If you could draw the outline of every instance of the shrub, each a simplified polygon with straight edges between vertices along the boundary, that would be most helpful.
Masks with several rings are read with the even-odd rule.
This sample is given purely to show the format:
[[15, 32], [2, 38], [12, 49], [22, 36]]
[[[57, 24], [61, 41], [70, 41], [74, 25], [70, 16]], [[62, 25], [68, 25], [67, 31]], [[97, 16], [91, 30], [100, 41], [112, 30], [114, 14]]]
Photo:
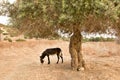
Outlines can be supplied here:
[[10, 37], [9, 39], [7, 35], [4, 39], [5, 40], [11, 42], [12, 42], [12, 39]]
[[16, 41], [18, 42], [25, 41], [27, 40], [23, 39], [17, 39]]
[[110, 41], [114, 41], [114, 38], [109, 38], [97, 37], [96, 38], [92, 37], [90, 38], [83, 38], [82, 42], [83, 41], [84, 42], [88, 42], [88, 41], [93, 42], [97, 42], [104, 41], [102, 42]]
[[11, 42], [12, 42], [12, 39], [9, 38], [8, 41]]
[[3, 33], [3, 35], [8, 35], [8, 33]]

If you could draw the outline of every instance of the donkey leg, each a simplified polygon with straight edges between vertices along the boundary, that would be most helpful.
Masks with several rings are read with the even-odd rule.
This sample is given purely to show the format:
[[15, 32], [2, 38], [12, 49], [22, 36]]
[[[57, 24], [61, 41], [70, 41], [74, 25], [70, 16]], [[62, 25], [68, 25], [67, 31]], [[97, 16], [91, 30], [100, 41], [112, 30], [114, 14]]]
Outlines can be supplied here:
[[50, 60], [49, 55], [47, 55], [48, 59], [48, 64], [50, 64]]
[[63, 64], [63, 57], [61, 56], [60, 55], [62, 62]]
[[58, 57], [57, 65], [59, 61], [59, 54], [57, 54], [57, 59]]

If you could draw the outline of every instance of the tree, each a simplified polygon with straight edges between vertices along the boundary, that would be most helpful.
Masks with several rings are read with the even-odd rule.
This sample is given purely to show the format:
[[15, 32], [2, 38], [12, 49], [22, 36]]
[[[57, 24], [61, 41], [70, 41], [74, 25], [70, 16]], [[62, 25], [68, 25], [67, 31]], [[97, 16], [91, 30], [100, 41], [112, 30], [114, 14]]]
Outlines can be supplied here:
[[81, 67], [85, 67], [85, 62], [82, 56], [81, 50], [81, 46], [82, 42], [81, 43], [82, 37], [81, 32], [84, 31], [84, 32], [93, 33], [97, 32], [100, 33], [110, 33], [117, 32], [115, 33], [119, 35], [120, 25], [119, 26], [120, 20], [120, 1], [118, 0], [37, 0], [37, 2], [33, 2], [25, 0], [25, 1], [19, 4], [18, 6], [14, 5], [14, 4], [9, 6], [6, 12], [8, 12], [9, 16], [11, 17], [11, 21], [13, 25], [17, 27], [18, 29], [23, 31], [28, 34], [35, 36], [37, 36], [36, 35], [44, 38], [48, 37], [55, 36], [58, 34], [58, 30], [62, 32], [62, 33], [66, 33], [73, 34], [71, 37], [70, 42], [69, 49], [71, 56], [71, 67], [76, 70], [76, 69], [80, 71]]

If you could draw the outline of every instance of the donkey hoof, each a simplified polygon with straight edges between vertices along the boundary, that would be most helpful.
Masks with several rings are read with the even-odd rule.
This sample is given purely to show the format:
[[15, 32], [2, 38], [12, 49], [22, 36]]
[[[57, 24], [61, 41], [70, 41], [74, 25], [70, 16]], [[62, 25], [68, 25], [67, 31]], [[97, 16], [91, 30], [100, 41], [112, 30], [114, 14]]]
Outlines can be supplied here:
[[77, 68], [77, 71], [80, 71], [80, 68]]
[[84, 71], [84, 68], [77, 68], [77, 71]]

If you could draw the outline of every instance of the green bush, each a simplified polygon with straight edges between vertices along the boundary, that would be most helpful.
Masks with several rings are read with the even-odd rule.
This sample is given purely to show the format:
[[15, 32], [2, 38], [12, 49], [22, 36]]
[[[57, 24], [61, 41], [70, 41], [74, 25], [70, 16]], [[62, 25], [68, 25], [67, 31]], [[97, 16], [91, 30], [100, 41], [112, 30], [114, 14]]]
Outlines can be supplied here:
[[7, 35], [4, 39], [4, 40], [8, 40], [8, 36]]
[[95, 42], [102, 41], [102, 38], [98, 37], [94, 38], [93, 37], [88, 40], [90, 41], [94, 41]]
[[87, 38], [83, 38], [82, 40], [83, 44], [84, 42], [88, 42], [90, 40]]
[[27, 40], [23, 39], [17, 39], [16, 41], [18, 42], [25, 41]]
[[12, 39], [10, 37], [9, 39], [7, 35], [4, 39], [5, 40], [11, 42], [12, 42]]
[[83, 38], [82, 42], [90, 42], [88, 41], [93, 42], [97, 42], [104, 41], [102, 42], [110, 41], [114, 41], [114, 38], [109, 38], [97, 37], [96, 38], [92, 37], [90, 38]]
[[11, 42], [12, 42], [12, 39], [9, 38], [8, 41]]
[[3, 35], [8, 35], [8, 33], [3, 33]]

